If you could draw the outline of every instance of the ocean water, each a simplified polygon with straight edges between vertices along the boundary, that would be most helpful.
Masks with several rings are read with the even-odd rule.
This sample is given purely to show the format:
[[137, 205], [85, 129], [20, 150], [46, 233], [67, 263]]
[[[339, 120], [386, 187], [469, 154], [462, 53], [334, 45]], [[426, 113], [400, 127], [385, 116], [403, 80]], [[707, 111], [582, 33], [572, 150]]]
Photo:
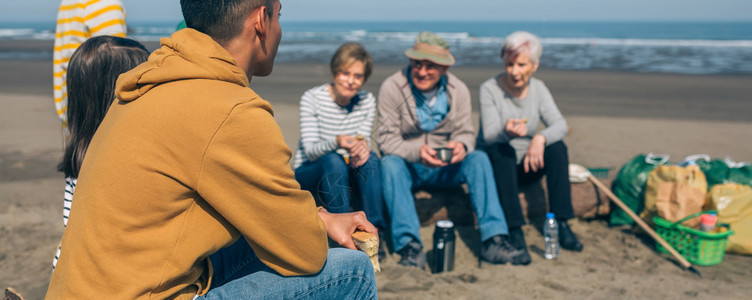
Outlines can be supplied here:
[[[529, 31], [540, 37], [544, 48], [541, 64], [542, 68], [573, 70], [606, 70], [690, 74], [752, 74], [752, 23], [668, 22], [287, 22], [282, 20], [283, 37], [277, 58], [277, 62], [292, 63], [298, 61], [327, 62], [338, 46], [345, 42], [360, 42], [369, 50], [377, 63], [406, 63], [403, 51], [411, 46], [418, 32], [427, 30], [436, 32], [450, 43], [452, 53], [456, 56], [458, 65], [500, 65], [499, 50], [505, 36], [517, 30]], [[12, 39], [54, 39], [54, 24], [0, 24], [0, 43]], [[176, 21], [167, 23], [129, 23], [130, 36], [141, 41], [155, 41], [172, 33], [177, 25]], [[0, 46], [0, 59], [35, 59], [51, 57], [51, 51], [15, 51]]]

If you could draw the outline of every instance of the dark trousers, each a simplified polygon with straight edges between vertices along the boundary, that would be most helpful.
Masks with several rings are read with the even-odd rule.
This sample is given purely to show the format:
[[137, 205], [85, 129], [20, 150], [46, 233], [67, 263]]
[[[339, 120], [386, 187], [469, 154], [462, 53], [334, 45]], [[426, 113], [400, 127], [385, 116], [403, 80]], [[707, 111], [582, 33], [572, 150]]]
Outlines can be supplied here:
[[516, 152], [508, 143], [491, 145], [485, 149], [490, 159], [495, 178], [500, 201], [505, 214], [508, 227], [513, 228], [523, 226], [525, 222], [519, 198], [519, 186], [531, 183], [538, 180], [546, 174], [550, 211], [554, 213], [557, 219], [566, 220], [574, 217], [571, 200], [571, 188], [569, 180], [568, 165], [569, 165], [567, 148], [563, 142], [559, 141], [546, 147], [544, 153], [544, 167], [536, 172], [530, 171], [525, 173], [523, 163], [517, 164]]
[[359, 191], [362, 202], [362, 207], [369, 222], [382, 230], [387, 228], [385, 219], [381, 180], [380, 161], [373, 151], [365, 164], [356, 169], [348, 166], [341, 155], [333, 152], [323, 156], [314, 162], [308, 162], [299, 167], [295, 171], [296, 180], [300, 183], [302, 189], [318, 195], [327, 211], [334, 213], [341, 213], [350, 212], [350, 201], [353, 191]]

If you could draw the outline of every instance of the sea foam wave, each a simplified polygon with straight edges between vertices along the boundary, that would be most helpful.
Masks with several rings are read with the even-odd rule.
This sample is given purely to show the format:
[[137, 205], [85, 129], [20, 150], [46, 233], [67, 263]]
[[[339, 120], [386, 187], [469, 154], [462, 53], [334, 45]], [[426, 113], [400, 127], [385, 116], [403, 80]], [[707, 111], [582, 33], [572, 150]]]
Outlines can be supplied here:
[[[622, 38], [600, 37], [574, 37], [561, 33], [553, 33], [540, 39], [545, 49], [540, 63], [546, 68], [583, 70], [592, 69], [695, 74], [715, 74], [719, 73], [752, 74], [752, 38], [730, 39], [715, 38], [722, 36], [748, 37], [750, 35], [704, 35], [705, 38], [692, 39], [687, 35], [672, 35], [680, 38]], [[403, 51], [413, 44], [421, 26], [403, 27], [398, 30], [376, 30], [373, 26], [366, 29], [341, 29], [341, 23], [328, 26], [300, 26], [284, 31], [277, 61], [282, 62], [310, 61], [327, 63], [335, 49], [345, 42], [358, 42], [368, 48], [377, 63], [405, 63]], [[504, 37], [495, 30], [481, 30], [471, 25], [457, 32], [437, 30], [437, 34], [449, 42], [452, 52], [457, 59], [457, 65], [493, 65], [500, 64], [498, 53]], [[0, 28], [0, 41], [11, 39], [28, 39], [45, 40], [54, 39], [54, 30], [39, 28]], [[129, 36], [142, 42], [158, 40], [173, 33], [175, 28], [171, 26], [149, 26], [129, 27]], [[0, 59], [36, 59], [50, 55], [50, 51], [40, 51], [32, 53], [9, 49], [0, 51]]]

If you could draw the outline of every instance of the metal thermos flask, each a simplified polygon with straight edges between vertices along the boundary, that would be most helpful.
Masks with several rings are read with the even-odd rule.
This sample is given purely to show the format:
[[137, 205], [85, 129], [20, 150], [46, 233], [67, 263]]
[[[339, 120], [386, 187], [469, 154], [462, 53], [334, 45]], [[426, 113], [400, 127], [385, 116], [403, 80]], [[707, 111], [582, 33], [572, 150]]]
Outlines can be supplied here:
[[433, 240], [433, 258], [434, 265], [433, 272], [438, 273], [453, 270], [455, 247], [455, 242], [454, 223], [448, 220], [439, 220], [436, 224]]

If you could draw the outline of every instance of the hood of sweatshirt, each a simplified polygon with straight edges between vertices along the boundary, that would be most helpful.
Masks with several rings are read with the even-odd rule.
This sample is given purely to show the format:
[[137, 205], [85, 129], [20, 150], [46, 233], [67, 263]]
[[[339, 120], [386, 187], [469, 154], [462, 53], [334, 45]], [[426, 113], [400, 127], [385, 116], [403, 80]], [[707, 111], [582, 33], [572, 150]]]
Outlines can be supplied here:
[[193, 29], [182, 29], [171, 36], [160, 40], [161, 47], [153, 52], [149, 57], [148, 61], [127, 72], [120, 75], [116, 84], [116, 98], [122, 101], [134, 101], [151, 89], [160, 84], [180, 80], [204, 79], [225, 81], [249, 88], [249, 81], [245, 72], [238, 67], [235, 59], [222, 47], [210, 37]]

